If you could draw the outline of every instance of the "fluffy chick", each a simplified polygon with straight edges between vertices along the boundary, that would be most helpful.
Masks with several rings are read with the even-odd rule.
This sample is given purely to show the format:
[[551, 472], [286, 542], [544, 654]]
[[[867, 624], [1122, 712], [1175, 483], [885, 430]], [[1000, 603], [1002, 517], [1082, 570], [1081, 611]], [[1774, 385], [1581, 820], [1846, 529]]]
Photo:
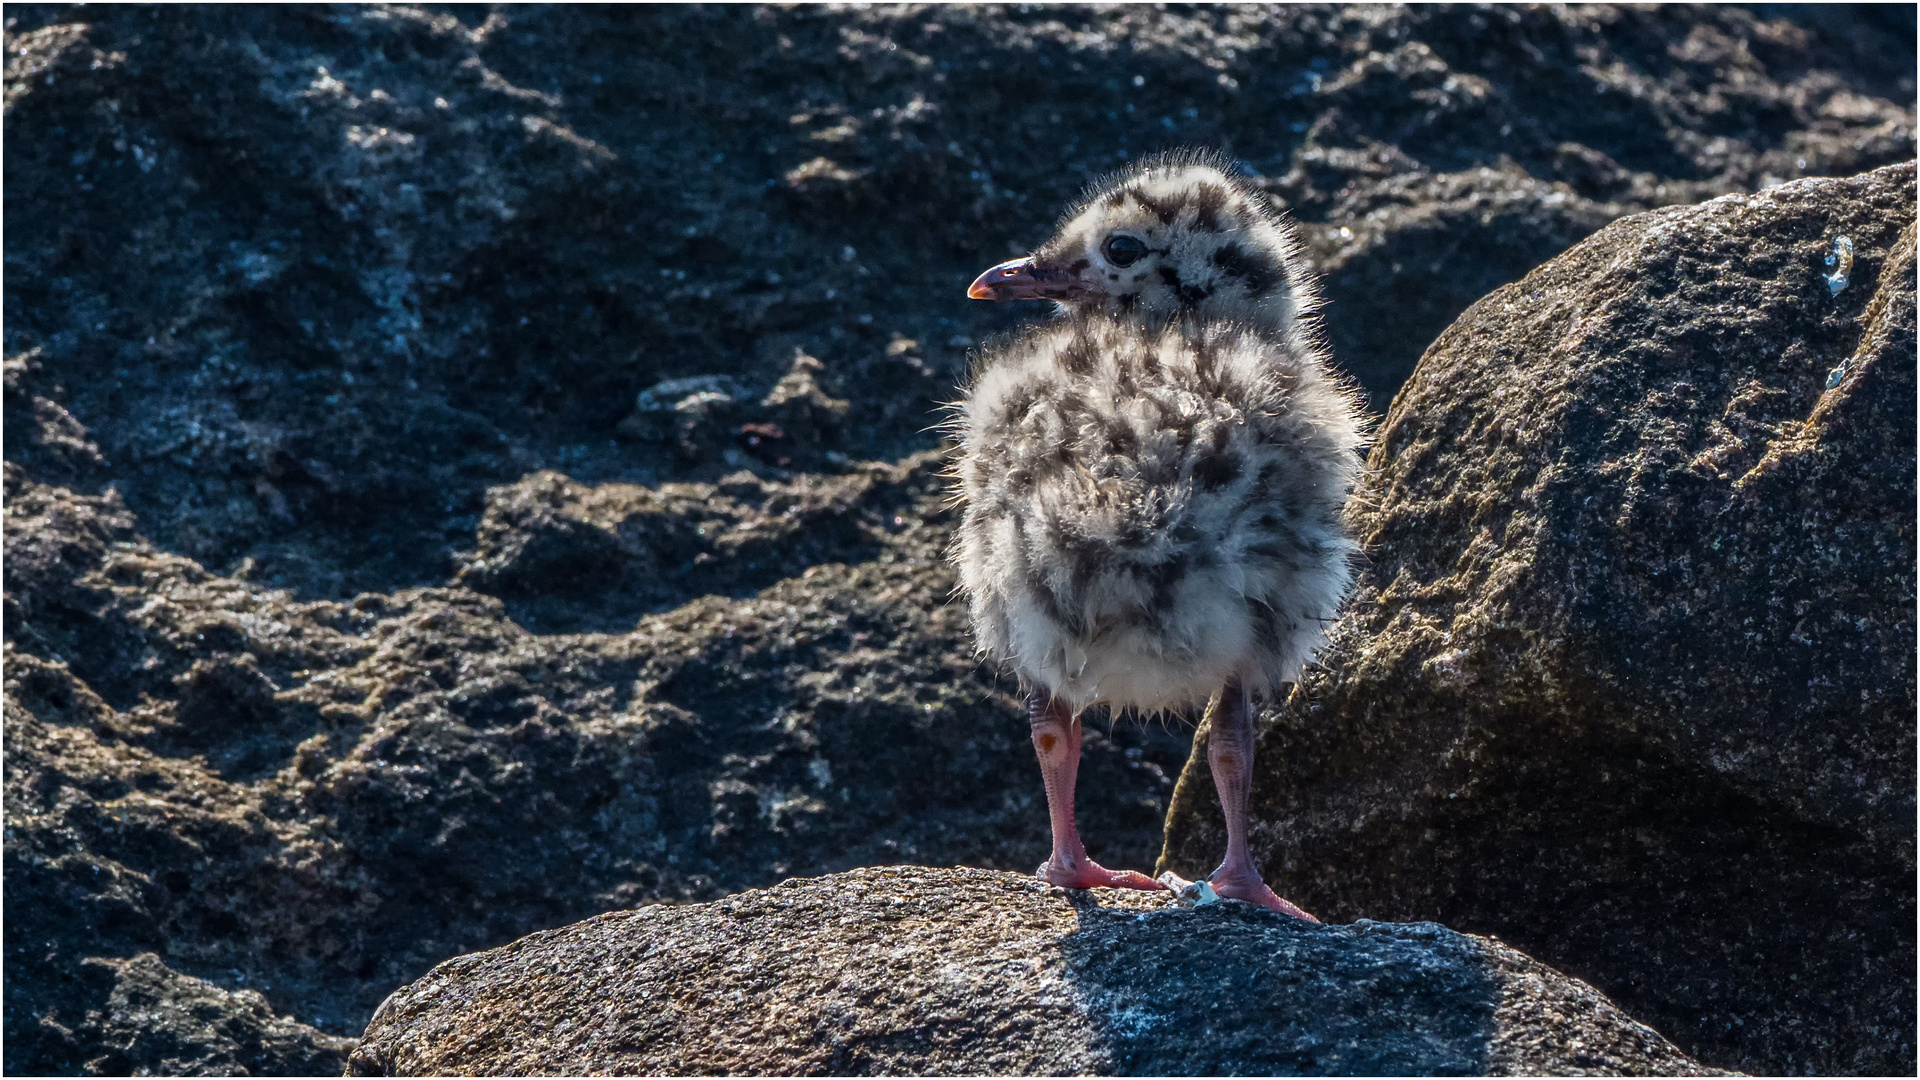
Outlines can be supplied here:
[[1228, 817], [1229, 855], [1212, 879], [1218, 891], [1310, 919], [1269, 890], [1245, 853], [1246, 804], [1253, 738], [1249, 693], [1272, 693], [1298, 677], [1349, 587], [1354, 546], [1343, 525], [1343, 505], [1358, 475], [1365, 423], [1352, 391], [1332, 373], [1310, 318], [1318, 298], [1293, 236], [1259, 192], [1214, 156], [1192, 153], [1149, 160], [1097, 187], [1035, 254], [988, 269], [968, 291], [975, 299], [1052, 299], [1062, 316], [980, 356], [970, 390], [955, 412], [957, 499], [965, 507], [953, 554], [981, 652], [1013, 669], [1028, 687], [1033, 735], [1047, 784], [1056, 846], [1040, 873], [1057, 884], [1159, 887], [1142, 874], [1104, 870], [1086, 858], [1071, 817], [1082, 709], [1094, 704], [1137, 710], [1180, 710], [1209, 700], [1210, 757]]

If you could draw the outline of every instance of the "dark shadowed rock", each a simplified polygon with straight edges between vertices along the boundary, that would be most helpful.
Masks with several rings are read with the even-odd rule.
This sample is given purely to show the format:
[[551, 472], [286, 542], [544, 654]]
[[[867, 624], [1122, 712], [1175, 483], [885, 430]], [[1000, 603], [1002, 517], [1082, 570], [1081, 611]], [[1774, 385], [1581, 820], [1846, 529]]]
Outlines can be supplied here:
[[84, 1031], [64, 1033], [67, 1040], [94, 1042], [102, 1053], [81, 1065], [84, 1072], [101, 1075], [322, 1075], [332, 1072], [353, 1045], [353, 1040], [324, 1034], [289, 1017], [275, 1016], [261, 992], [251, 989], [232, 992], [171, 970], [155, 954], [145, 953], [129, 959], [90, 958], [82, 963], [82, 975], [111, 987], [102, 1008], [70, 1019]]
[[[1914, 1067], [1915, 435], [1914, 167], [1909, 163], [1845, 180], [1809, 181], [1625, 219], [1470, 309], [1429, 351], [1384, 424], [1355, 513], [1370, 561], [1328, 654], [1277, 714], [1260, 742], [1255, 847], [1281, 890], [1324, 917], [1422, 918], [1498, 935], [1599, 986], [1711, 1063], [1769, 1073], [1910, 1073]], [[1196, 747], [1170, 818], [1166, 864], [1189, 875], [1217, 856], [1222, 839], [1202, 751]], [[1844, 235], [1854, 254], [1844, 289], [1826, 258]]]
[[1461, 935], [1432, 924], [1309, 925], [1233, 901], [1181, 909], [1161, 894], [1059, 890], [1026, 875], [895, 866], [787, 882], [708, 904], [617, 912], [444, 963], [382, 1004], [353, 1055], [348, 1072], [358, 1075], [507, 1074], [1439, 1075], [1538, 1074], [1704, 1075], [1704, 1069], [1594, 991], [1492, 940]]
[[767, 481], [744, 469], [714, 483], [673, 483], [653, 488], [632, 484], [583, 485], [562, 474], [544, 471], [490, 490], [473, 551], [461, 554], [460, 583], [505, 598], [511, 615], [525, 628], [543, 631], [629, 628], [642, 613], [670, 609], [712, 592], [744, 596], [828, 561], [864, 562], [877, 557], [892, 520], [930, 486], [939, 457], [930, 451], [893, 467], [878, 462], [849, 467], [844, 474], [803, 474], [789, 482]]

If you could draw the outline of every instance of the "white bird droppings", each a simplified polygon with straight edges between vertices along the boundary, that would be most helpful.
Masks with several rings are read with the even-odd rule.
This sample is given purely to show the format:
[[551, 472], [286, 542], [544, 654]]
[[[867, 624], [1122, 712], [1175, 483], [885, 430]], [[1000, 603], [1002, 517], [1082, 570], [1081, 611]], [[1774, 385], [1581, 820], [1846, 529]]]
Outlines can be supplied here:
[[1176, 906], [1187, 908], [1210, 905], [1219, 902], [1220, 898], [1209, 882], [1204, 880], [1196, 882], [1186, 880], [1172, 871], [1165, 871], [1156, 879], [1173, 893]]
[[1825, 263], [1834, 270], [1825, 277], [1831, 295], [1836, 296], [1849, 286], [1854, 259], [1854, 252], [1852, 243], [1849, 237], [1842, 235], [1835, 238], [1831, 252], [1826, 256]]

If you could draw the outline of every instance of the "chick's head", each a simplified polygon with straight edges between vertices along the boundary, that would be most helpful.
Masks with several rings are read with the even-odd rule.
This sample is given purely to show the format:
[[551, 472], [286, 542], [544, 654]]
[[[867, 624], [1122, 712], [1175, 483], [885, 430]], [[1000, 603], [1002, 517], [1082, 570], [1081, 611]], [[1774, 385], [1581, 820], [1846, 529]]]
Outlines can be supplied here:
[[1187, 153], [1150, 158], [1114, 178], [1095, 185], [1088, 197], [1064, 218], [1056, 234], [1030, 256], [1002, 263], [980, 274], [968, 291], [975, 300], [1047, 299], [1071, 311], [1096, 312], [1157, 327], [1177, 318], [1199, 322], [1226, 320], [1282, 334], [1315, 305], [1311, 276], [1303, 271], [1292, 230], [1271, 211], [1264, 192], [1234, 174], [1225, 160], [1210, 154]]

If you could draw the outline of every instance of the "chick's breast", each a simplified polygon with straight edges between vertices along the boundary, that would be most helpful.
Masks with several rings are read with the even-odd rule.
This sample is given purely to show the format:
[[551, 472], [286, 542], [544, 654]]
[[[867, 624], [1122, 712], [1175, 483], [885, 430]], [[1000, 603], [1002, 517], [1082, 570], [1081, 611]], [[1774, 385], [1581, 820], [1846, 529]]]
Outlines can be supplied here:
[[1149, 710], [1201, 703], [1230, 677], [1257, 691], [1293, 679], [1330, 622], [1350, 579], [1351, 544], [1340, 524], [1341, 509], [1357, 473], [1362, 421], [1354, 402], [1316, 357], [1246, 330], [1151, 330], [1093, 316], [1056, 322], [986, 356], [959, 416], [958, 480], [965, 509], [954, 552], [981, 651], [1080, 707], [1097, 702]]

